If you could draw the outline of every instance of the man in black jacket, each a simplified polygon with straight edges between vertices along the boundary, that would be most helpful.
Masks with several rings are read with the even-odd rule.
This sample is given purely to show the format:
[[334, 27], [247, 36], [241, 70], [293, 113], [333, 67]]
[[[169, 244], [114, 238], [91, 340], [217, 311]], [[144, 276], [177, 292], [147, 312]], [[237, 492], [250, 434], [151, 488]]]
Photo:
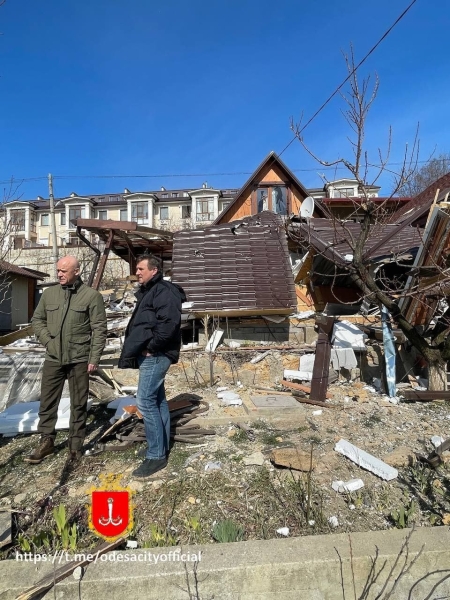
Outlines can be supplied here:
[[186, 299], [183, 289], [162, 279], [160, 259], [151, 255], [142, 255], [137, 258], [136, 272], [140, 287], [136, 295], [137, 303], [125, 334], [125, 339], [119, 363], [119, 368], [139, 368], [139, 378], [137, 396], [137, 406], [143, 416], [146, 436], [148, 446], [144, 462], [132, 473], [135, 478], [147, 478], [166, 466], [169, 452], [170, 432], [170, 417], [168, 404], [165, 395], [164, 380], [170, 365], [178, 362], [181, 343], [181, 305]]

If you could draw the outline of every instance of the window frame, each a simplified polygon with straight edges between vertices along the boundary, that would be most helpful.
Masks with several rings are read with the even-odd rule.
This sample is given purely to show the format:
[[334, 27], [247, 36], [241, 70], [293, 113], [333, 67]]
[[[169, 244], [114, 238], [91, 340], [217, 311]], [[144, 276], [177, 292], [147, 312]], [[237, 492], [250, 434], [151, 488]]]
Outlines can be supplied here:
[[[266, 190], [268, 195], [267, 198], [267, 208], [263, 209], [284, 216], [289, 215], [291, 210], [291, 191], [287, 182], [281, 181], [279, 182], [262, 182], [256, 185], [253, 191], [252, 198], [252, 212], [255, 214], [259, 214], [258, 205], [258, 194], [259, 190]], [[286, 192], [285, 202], [286, 200], [286, 209], [284, 213], [273, 210], [273, 192], [274, 188], [284, 188]]]
[[[43, 213], [42, 215], [41, 213], [40, 225], [43, 226], [49, 226], [50, 224], [50, 217], [49, 213]], [[46, 218], [46, 222], [44, 222], [44, 217]]]
[[[196, 199], [196, 222], [205, 222], [214, 220], [214, 197], [208, 197]], [[207, 202], [208, 206], [207, 211], [199, 210], [199, 205], [202, 205]], [[207, 215], [207, 218], [199, 218], [200, 215]]]
[[[69, 206], [69, 223], [70, 223], [74, 220], [80, 219], [84, 218], [85, 209], [85, 205], [72, 205], [74, 206]], [[79, 213], [80, 216], [75, 216], [76, 213]]]
[[[159, 217], [160, 221], [164, 221], [169, 220], [169, 207], [167, 206], [161, 206], [159, 209]], [[167, 216], [162, 216], [162, 211], [167, 211]]]
[[[186, 204], [181, 206], [182, 212], [181, 210], [181, 215], [182, 219], [191, 219], [192, 217], [192, 205], [190, 204]], [[188, 215], [183, 214], [188, 211]]]

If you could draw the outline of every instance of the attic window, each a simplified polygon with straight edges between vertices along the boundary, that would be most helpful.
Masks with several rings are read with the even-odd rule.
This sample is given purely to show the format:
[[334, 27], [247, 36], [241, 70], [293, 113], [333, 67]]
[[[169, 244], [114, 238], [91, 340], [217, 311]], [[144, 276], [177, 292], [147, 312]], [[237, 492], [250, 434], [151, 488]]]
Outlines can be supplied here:
[[280, 214], [287, 215], [287, 188], [284, 186], [272, 185], [274, 186], [260, 187], [256, 190], [256, 207], [258, 213], [267, 210]]
[[355, 195], [355, 191], [353, 187], [349, 187], [351, 188], [343, 188], [335, 189], [333, 196], [335, 198], [347, 198], [352, 197]]

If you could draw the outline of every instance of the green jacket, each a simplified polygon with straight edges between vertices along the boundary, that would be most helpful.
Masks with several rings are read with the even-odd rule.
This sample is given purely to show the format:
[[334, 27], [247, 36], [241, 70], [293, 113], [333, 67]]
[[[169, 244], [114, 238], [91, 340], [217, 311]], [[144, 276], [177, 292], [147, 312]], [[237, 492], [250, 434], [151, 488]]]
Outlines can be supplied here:
[[46, 288], [32, 318], [33, 329], [40, 342], [46, 347], [45, 359], [64, 365], [73, 363], [86, 362], [98, 365], [106, 342], [107, 332], [107, 325], [103, 299], [99, 293], [86, 285], [78, 278], [75, 283], [67, 288], [57, 285]]

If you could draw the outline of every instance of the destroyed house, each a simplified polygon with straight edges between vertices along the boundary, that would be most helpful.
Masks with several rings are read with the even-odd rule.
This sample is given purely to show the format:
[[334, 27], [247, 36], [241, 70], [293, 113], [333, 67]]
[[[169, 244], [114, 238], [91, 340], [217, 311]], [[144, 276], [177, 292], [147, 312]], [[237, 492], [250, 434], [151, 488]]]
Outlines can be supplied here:
[[[361, 292], [352, 280], [349, 266], [353, 258], [353, 244], [361, 232], [361, 224], [353, 221], [341, 222], [336, 220], [312, 218], [301, 222], [291, 222], [288, 228], [290, 249], [293, 253], [297, 250], [299, 255], [295, 281], [306, 285], [314, 301], [314, 305], [317, 311], [323, 311], [327, 303], [361, 303]], [[420, 230], [410, 227], [402, 227], [395, 224], [373, 224], [365, 246], [364, 260], [371, 265], [374, 271], [382, 271], [384, 277], [390, 278], [391, 274], [400, 282], [406, 283], [407, 275], [420, 246], [422, 239]]]
[[173, 265], [173, 281], [181, 285], [187, 294], [188, 301], [192, 303], [191, 312], [200, 315], [212, 315], [233, 316], [247, 314], [290, 314], [295, 310], [296, 302], [295, 292], [288, 250], [285, 226], [282, 217], [268, 212], [263, 212], [258, 216], [195, 230], [178, 232], [174, 236]]

